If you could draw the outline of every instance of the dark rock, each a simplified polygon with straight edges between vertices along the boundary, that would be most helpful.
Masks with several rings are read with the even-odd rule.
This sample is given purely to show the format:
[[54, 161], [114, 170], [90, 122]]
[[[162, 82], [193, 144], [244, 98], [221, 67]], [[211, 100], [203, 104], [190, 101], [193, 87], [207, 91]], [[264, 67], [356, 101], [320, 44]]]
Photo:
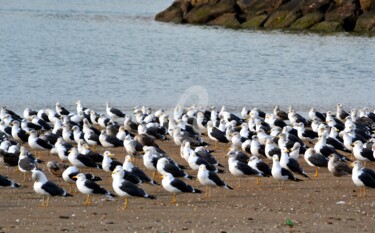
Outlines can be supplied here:
[[304, 1], [298, 0], [292, 0], [287, 3], [286, 3], [279, 7], [276, 11], [272, 13], [268, 19], [264, 24], [265, 29], [266, 28], [271, 28], [275, 29], [280, 28], [285, 28], [289, 26], [295, 21], [302, 16], [301, 12], [300, 7], [303, 2]]
[[183, 9], [187, 9], [189, 3], [184, 0], [176, 0], [172, 5], [165, 10], [159, 13], [155, 16], [155, 20], [157, 21], [168, 22], [178, 23], [182, 23], [184, 14]]
[[208, 25], [217, 26], [222, 26], [232, 28], [238, 28], [240, 25], [239, 21], [237, 20], [236, 15], [235, 13], [226, 13], [213, 20], [208, 23]]
[[326, 21], [324, 21], [317, 24], [310, 28], [313, 30], [323, 32], [339, 32], [344, 30], [342, 24], [340, 22], [336, 22], [330, 21], [332, 22]]
[[155, 16], [155, 20], [166, 22], [213, 25], [234, 28], [267, 28], [274, 29], [287, 28], [299, 30], [303, 30], [307, 29], [311, 30], [329, 32], [349, 31], [364, 32], [375, 32], [375, 0], [175, 0], [170, 7]]
[[235, 13], [234, 9], [235, 7], [235, 0], [222, 0], [218, 2], [213, 4], [212, 3], [204, 4], [192, 9], [192, 10], [188, 12], [184, 18], [184, 19], [187, 23], [194, 24], [205, 24], [226, 13]]
[[359, 32], [375, 32], [375, 9], [374, 9], [371, 11], [367, 12], [362, 15], [358, 17], [354, 31]]
[[237, 0], [237, 4], [242, 12], [245, 14], [247, 19], [253, 18], [254, 16], [263, 15], [268, 15], [275, 11], [275, 9], [276, 9], [284, 3], [288, 2], [290, 0]]
[[348, 0], [344, 0], [337, 4], [331, 6], [333, 7], [330, 7], [325, 15], [325, 21], [338, 22], [341, 24], [345, 31], [353, 31], [354, 27], [355, 27], [355, 23], [361, 11], [360, 8], [359, 3], [358, 1]]
[[305, 15], [302, 17], [296, 20], [290, 27], [292, 29], [308, 29], [312, 27], [314, 25], [322, 21], [324, 17], [324, 14], [320, 12], [312, 12], [312, 13]]
[[265, 14], [257, 16], [251, 18], [245, 22], [241, 24], [241, 28], [247, 29], [251, 29], [256, 28], [263, 27], [264, 22], [266, 21], [269, 16]]
[[359, 0], [360, 7], [363, 12], [367, 12], [375, 8], [375, 0]]
[[306, 0], [301, 4], [300, 9], [301, 11], [304, 16], [311, 13], [316, 12], [320, 12], [324, 13], [328, 10], [330, 6], [334, 4], [332, 0]]

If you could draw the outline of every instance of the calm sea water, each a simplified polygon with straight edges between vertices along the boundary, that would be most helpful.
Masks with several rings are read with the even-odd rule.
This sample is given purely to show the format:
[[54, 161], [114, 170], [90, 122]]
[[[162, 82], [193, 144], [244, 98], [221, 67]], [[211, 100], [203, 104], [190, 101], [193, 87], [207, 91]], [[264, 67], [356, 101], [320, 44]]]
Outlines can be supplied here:
[[328, 35], [261, 31], [233, 30], [211, 27], [167, 24], [153, 21], [155, 14], [168, 7], [173, 0], [109, 0], [105, 1], [49, 0], [37, 0], [33, 1], [19, 0], [10, 1], [0, 0], [0, 105], [21, 112], [26, 106], [34, 109], [54, 105], [57, 101], [72, 109], [75, 101], [80, 99], [84, 105], [98, 110], [103, 109], [107, 100], [118, 108], [129, 109], [136, 105], [143, 105], [168, 108], [177, 104], [225, 105], [232, 109], [246, 106], [270, 109], [276, 104], [286, 107], [292, 104], [296, 109], [307, 110], [311, 105], [323, 110], [335, 108], [336, 103], [343, 103], [347, 109], [354, 107], [375, 107], [375, 76], [374, 72], [375, 50], [375, 38], [354, 36], [346, 34]]

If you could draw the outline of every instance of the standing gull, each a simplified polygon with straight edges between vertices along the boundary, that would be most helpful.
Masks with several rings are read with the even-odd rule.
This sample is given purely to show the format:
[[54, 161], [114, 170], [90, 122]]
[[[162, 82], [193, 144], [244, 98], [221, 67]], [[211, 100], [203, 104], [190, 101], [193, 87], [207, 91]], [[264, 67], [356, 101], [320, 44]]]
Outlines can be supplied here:
[[340, 162], [338, 157], [336, 154], [333, 154], [329, 155], [328, 169], [330, 173], [337, 177], [345, 176], [351, 174], [352, 174], [352, 170], [347, 163], [341, 161]]
[[273, 162], [271, 171], [273, 178], [279, 181], [279, 186], [281, 190], [283, 187], [284, 181], [290, 180], [298, 182], [302, 180], [295, 177], [292, 172], [289, 171], [289, 170], [282, 167], [281, 166], [279, 161], [279, 157], [276, 155], [274, 155], [273, 158]]
[[[32, 175], [32, 179], [35, 181], [33, 187], [35, 192], [43, 196], [42, 207], [48, 207], [49, 201], [49, 197], [52, 196], [61, 196], [66, 197], [73, 196], [65, 191], [65, 190], [58, 186], [54, 183], [50, 181], [48, 181], [44, 173], [40, 171], [36, 170], [33, 170]], [[45, 200], [46, 195], [47, 196], [47, 200]]]
[[[267, 177], [272, 176], [271, 169], [268, 164], [267, 164], [261, 160], [255, 155], [252, 155], [249, 160], [248, 165], [255, 170], [256, 170], [260, 173], [264, 173], [262, 174]], [[257, 177], [257, 181], [256, 184], [260, 184], [261, 182], [261, 177]]]
[[107, 196], [109, 198], [111, 198], [115, 196], [110, 192], [103, 188], [93, 181], [87, 179], [85, 174], [81, 173], [80, 173], [76, 176], [72, 178], [77, 178], [76, 183], [77, 188], [82, 194], [86, 194], [87, 196], [86, 200], [85, 205], [90, 205], [91, 203], [91, 196], [89, 195], [95, 194], [99, 194]]
[[153, 185], [157, 185], [157, 183], [146, 175], [140, 168], [133, 165], [131, 161], [131, 157], [132, 156], [129, 155], [125, 156], [125, 160], [123, 164], [123, 169], [128, 172], [140, 178], [142, 182], [146, 182]]
[[208, 170], [204, 164], [200, 164], [197, 176], [198, 180], [202, 185], [206, 186], [206, 197], [210, 197], [211, 193], [210, 187], [221, 187], [232, 190], [233, 188], [228, 185], [222, 180], [219, 177], [215, 172]]
[[318, 172], [320, 167], [328, 167], [328, 159], [324, 156], [321, 154], [316, 152], [314, 148], [310, 148], [308, 149], [307, 149], [304, 155], [304, 158], [307, 164], [312, 167], [315, 167], [315, 172], [314, 176], [317, 177], [318, 177]]
[[142, 189], [135, 185], [135, 184], [124, 179], [124, 171], [121, 166], [117, 166], [113, 172], [112, 173], [113, 182], [112, 183], [113, 190], [114, 190], [116, 194], [122, 197], [125, 196], [125, 200], [122, 209], [127, 209], [128, 205], [128, 197], [141, 197], [151, 199], [156, 199], [156, 197], [148, 194]]
[[122, 118], [125, 117], [125, 114], [120, 110], [116, 108], [110, 106], [108, 101], [106, 104], [106, 112], [108, 116], [112, 119], [118, 118]]
[[354, 162], [354, 165], [352, 175], [352, 180], [354, 184], [360, 188], [359, 192], [359, 196], [365, 196], [366, 194], [366, 187], [375, 188], [375, 172], [372, 170], [364, 167], [362, 162], [358, 160]]
[[173, 197], [171, 201], [171, 204], [175, 204], [177, 200], [176, 199], [176, 194], [179, 193], [201, 193], [202, 191], [198, 189], [196, 189], [191, 186], [187, 184], [181, 180], [173, 177], [173, 175], [169, 173], [165, 173], [163, 176], [162, 183], [163, 188], [167, 191], [173, 193]]

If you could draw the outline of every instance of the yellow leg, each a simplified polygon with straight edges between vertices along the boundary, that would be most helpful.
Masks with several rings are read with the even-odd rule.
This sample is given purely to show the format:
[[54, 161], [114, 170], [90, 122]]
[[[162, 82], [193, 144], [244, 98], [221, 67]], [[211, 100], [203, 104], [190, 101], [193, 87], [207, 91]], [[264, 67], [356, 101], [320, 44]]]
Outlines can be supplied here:
[[218, 148], [218, 143], [219, 142], [215, 141], [215, 145], [214, 150], [217, 150]]
[[128, 207], [128, 197], [126, 197], [125, 200], [124, 204], [124, 208], [127, 209]]
[[316, 168], [315, 171], [316, 169], [314, 176], [314, 177], [318, 177], [318, 172], [319, 168], [317, 166]]
[[87, 196], [86, 200], [85, 205], [90, 205], [91, 204], [91, 200], [90, 195], [87, 195]]
[[261, 183], [261, 177], [256, 177], [256, 185], [260, 185]]
[[155, 179], [156, 171], [154, 171], [152, 175], [152, 179], [154, 180]]
[[43, 194], [43, 197], [41, 207], [44, 207], [45, 205], [45, 196]]
[[239, 181], [241, 181], [239, 177], [238, 179], [237, 188], [240, 188], [241, 186], [241, 182]]
[[46, 199], [45, 207], [48, 207], [49, 205], [49, 198], [51, 197], [47, 196], [47, 201]]
[[174, 193], [173, 197], [170, 203], [173, 204], [175, 204], [177, 200], [176, 199], [176, 193]]

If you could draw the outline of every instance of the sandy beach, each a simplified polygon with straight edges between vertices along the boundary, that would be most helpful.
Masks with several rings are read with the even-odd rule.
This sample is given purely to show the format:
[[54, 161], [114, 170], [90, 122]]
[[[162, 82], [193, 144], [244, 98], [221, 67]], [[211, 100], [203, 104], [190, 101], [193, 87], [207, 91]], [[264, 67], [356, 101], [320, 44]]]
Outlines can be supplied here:
[[[108, 231], [113, 232], [367, 232], [371, 232], [375, 225], [374, 198], [374, 190], [369, 190], [366, 197], [358, 197], [358, 191], [350, 177], [336, 178], [325, 169], [320, 169], [320, 174], [318, 178], [306, 179], [302, 182], [286, 182], [283, 190], [279, 189], [277, 181], [272, 178], [262, 178], [262, 185], [255, 185], [256, 177], [241, 178], [241, 187], [237, 187], [238, 179], [228, 172], [228, 159], [224, 158], [227, 147], [223, 145], [214, 152], [215, 157], [225, 166], [225, 173], [219, 176], [236, 189], [232, 190], [217, 188], [212, 190], [212, 197], [206, 198], [204, 194], [182, 194], [178, 196], [176, 205], [169, 204], [173, 194], [168, 193], [160, 186], [155, 186], [144, 184], [140, 186], [150, 194], [157, 196], [156, 200], [133, 198], [129, 200], [129, 209], [122, 211], [118, 209], [124, 200], [118, 197], [113, 201], [108, 201], [100, 196], [94, 196], [92, 206], [84, 206], [85, 195], [78, 193], [73, 193], [74, 197], [64, 198], [59, 197], [51, 198], [49, 207], [41, 207], [41, 196], [34, 193], [32, 181], [22, 182], [23, 174], [14, 170], [8, 176], [22, 185], [19, 189], [6, 188], [1, 189], [0, 207], [2, 214], [0, 221], [0, 232], [19, 232], [23, 231], [36, 232], [104, 232]], [[167, 151], [170, 156], [183, 165], [189, 166], [179, 155], [179, 147], [173, 145], [172, 141], [158, 142], [161, 148]], [[110, 175], [101, 170], [96, 170], [92, 172], [102, 177], [103, 181], [98, 182], [104, 187], [112, 191]], [[50, 179], [68, 190], [68, 186], [48, 172], [44, 164], [40, 166]], [[124, 148], [111, 149], [117, 159], [122, 162], [126, 154]], [[311, 178], [315, 170], [308, 166], [301, 157], [299, 161]], [[42, 153], [40, 158], [46, 161], [53, 160], [58, 160], [58, 156]], [[206, 190], [198, 181], [186, 181], [196, 188]], [[141, 158], [136, 158], [136, 164], [145, 170]], [[0, 167], [0, 174], [6, 174], [6, 168]], [[187, 170], [189, 174], [196, 176], [197, 171]], [[145, 172], [151, 176], [150, 171]], [[265, 159], [267, 163], [272, 164]]]

